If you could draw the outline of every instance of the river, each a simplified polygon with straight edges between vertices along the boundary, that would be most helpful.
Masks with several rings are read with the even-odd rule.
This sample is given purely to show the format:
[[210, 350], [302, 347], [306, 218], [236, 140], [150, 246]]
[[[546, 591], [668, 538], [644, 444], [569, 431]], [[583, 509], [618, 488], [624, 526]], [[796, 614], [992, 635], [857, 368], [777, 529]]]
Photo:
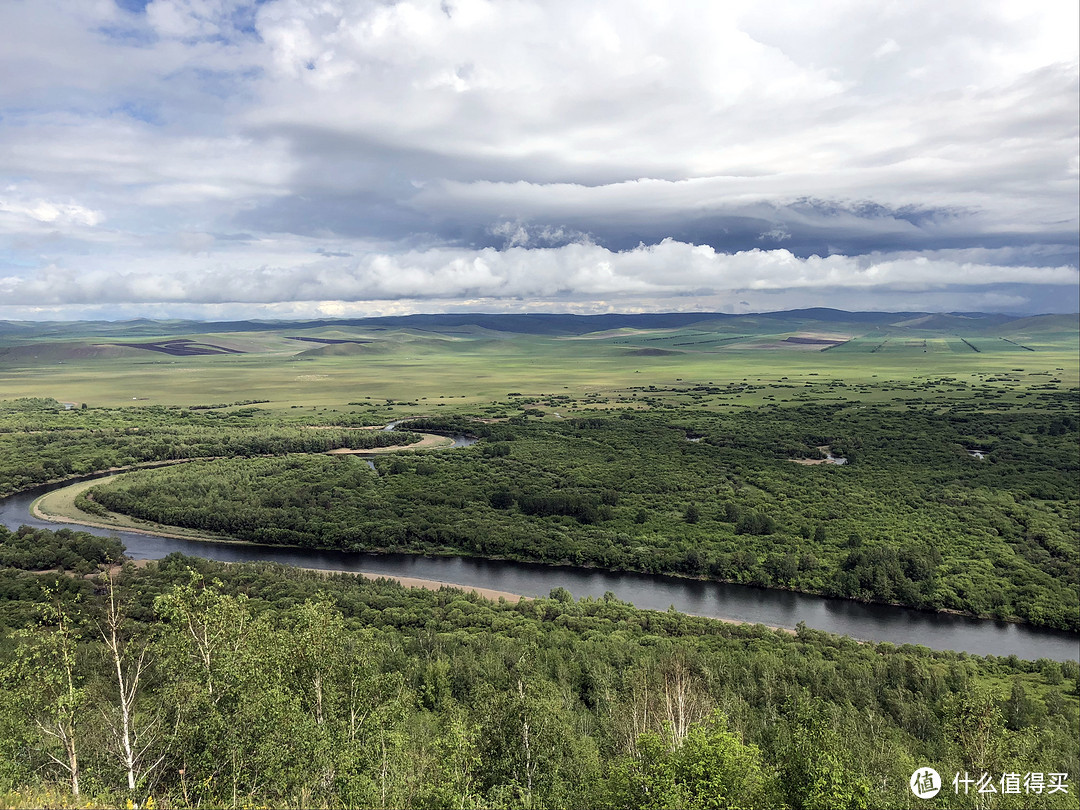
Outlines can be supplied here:
[[[665, 610], [671, 607], [689, 614], [792, 629], [802, 620], [808, 627], [864, 640], [919, 644], [935, 649], [964, 651], [978, 655], [1017, 656], [1024, 659], [1080, 660], [1080, 635], [1010, 623], [747, 586], [652, 575], [615, 572], [569, 566], [555, 566], [465, 557], [354, 553], [197, 541], [71, 525], [94, 534], [118, 536], [126, 546], [128, 555], [136, 559], [160, 559], [173, 552], [230, 562], [268, 561], [310, 568], [371, 573], [442, 581], [466, 587], [480, 587], [532, 596], [545, 596], [555, 587], [564, 587], [576, 597], [600, 597], [608, 591], [640, 608]], [[0, 522], [12, 530], [23, 524], [56, 530], [58, 524], [34, 518], [30, 513], [31, 502], [44, 493], [75, 482], [38, 487], [0, 500]]]

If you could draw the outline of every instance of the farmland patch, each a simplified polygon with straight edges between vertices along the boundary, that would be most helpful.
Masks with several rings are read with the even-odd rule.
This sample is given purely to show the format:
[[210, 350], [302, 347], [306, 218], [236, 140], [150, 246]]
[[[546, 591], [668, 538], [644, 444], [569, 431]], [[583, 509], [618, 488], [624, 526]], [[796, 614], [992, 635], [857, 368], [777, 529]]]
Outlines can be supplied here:
[[229, 354], [246, 354], [241, 350], [205, 343], [201, 343], [188, 339], [170, 339], [169, 340], [141, 343], [118, 343], [109, 345], [159, 352], [172, 356], [195, 356]]

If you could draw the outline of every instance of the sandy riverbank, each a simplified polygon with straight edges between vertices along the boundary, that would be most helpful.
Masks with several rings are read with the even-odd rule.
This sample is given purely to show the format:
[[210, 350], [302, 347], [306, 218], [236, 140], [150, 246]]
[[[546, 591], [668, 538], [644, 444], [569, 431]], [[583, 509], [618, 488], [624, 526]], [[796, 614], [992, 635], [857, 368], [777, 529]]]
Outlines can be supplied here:
[[359, 576], [370, 580], [385, 579], [397, 581], [405, 587], [413, 588], [417, 587], [435, 591], [445, 587], [456, 589], [466, 592], [474, 592], [483, 598], [493, 601], [504, 599], [508, 602], [514, 603], [534, 598], [528, 596], [486, 588], [470, 586], [440, 581], [368, 572], [359, 572], [336, 569], [325, 569], [302, 567], [302, 570], [328, 575], [337, 574], [345, 574]]
[[[240, 545], [257, 546], [258, 544], [140, 521], [110, 512], [111, 523], [108, 518], [96, 520], [73, 505], [76, 495], [101, 481], [96, 479], [73, 484], [46, 494], [33, 503], [30, 511], [36, 518], [49, 521], [182, 539], [234, 543]], [[373, 580], [381, 578], [397, 581], [405, 587], [419, 587], [434, 591], [446, 587], [468, 592], [473, 591], [483, 598], [493, 601], [503, 599], [511, 603], [534, 598], [520, 594], [442, 581], [369, 572], [299, 567], [305, 570], [325, 575], [347, 574]], [[713, 620], [735, 625], [752, 625], [757, 623], [714, 617], [702, 616]], [[795, 633], [791, 629], [764, 625], [771, 630], [791, 634]], [[146, 565], [146, 561], [137, 561], [138, 566]]]
[[449, 437], [432, 434], [420, 434], [423, 438], [418, 442], [407, 445], [398, 445], [374, 448], [356, 449], [343, 448], [327, 451], [327, 454], [356, 454], [360, 455], [373, 454], [383, 454], [392, 452], [409, 451], [451, 447], [455, 440]]

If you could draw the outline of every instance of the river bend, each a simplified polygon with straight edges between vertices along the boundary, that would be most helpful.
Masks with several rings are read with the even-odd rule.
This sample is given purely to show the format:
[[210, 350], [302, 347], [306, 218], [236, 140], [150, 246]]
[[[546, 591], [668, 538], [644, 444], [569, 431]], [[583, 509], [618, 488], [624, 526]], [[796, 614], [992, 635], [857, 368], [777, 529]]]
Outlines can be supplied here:
[[[640, 608], [663, 610], [671, 608], [693, 615], [793, 629], [800, 620], [811, 628], [864, 640], [923, 645], [935, 649], [964, 651], [978, 655], [1017, 656], [1024, 659], [1080, 660], [1080, 634], [990, 620], [733, 584], [566, 566], [556, 566], [469, 557], [358, 553], [191, 540], [67, 524], [74, 528], [103, 536], [119, 536], [133, 559], [160, 559], [174, 552], [228, 562], [266, 561], [302, 567], [434, 580], [470, 588], [486, 588], [531, 596], [545, 596], [555, 587], [564, 587], [576, 597], [600, 597], [608, 591]], [[12, 530], [24, 525], [55, 530], [59, 524], [35, 518], [30, 512], [31, 503], [46, 492], [77, 482], [71, 479], [62, 483], [37, 487], [0, 500], [0, 522]]]

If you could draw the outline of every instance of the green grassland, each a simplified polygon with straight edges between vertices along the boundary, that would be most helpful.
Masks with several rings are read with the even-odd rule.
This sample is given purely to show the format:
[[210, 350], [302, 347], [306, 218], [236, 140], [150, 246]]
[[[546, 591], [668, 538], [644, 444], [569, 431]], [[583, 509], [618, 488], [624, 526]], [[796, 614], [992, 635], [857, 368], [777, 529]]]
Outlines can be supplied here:
[[[632, 401], [631, 389], [652, 386], [665, 389], [747, 382], [757, 386], [809, 385], [816, 394], [824, 383], [841, 381], [847, 386], [874, 386], [856, 398], [891, 398], [890, 386], [941, 376], [952, 377], [972, 387], [991, 385], [1010, 400], [1023, 389], [1045, 384], [1077, 386], [1080, 332], [1054, 315], [959, 331], [952, 321], [935, 331], [925, 322], [910, 326], [832, 322], [820, 323], [760, 317], [703, 322], [676, 329], [618, 329], [571, 335], [529, 334], [463, 326], [435, 330], [332, 325], [300, 330], [281, 323], [263, 331], [191, 333], [182, 338], [230, 352], [179, 357], [134, 346], [179, 337], [163, 328], [154, 336], [141, 324], [138, 336], [99, 337], [67, 333], [29, 338], [0, 334], [0, 398], [43, 397], [96, 406], [169, 405], [266, 399], [271, 409], [298, 406], [340, 408], [357, 401], [391, 404], [402, 414], [428, 412], [437, 407], [459, 410], [505, 399], [509, 391], [537, 397], [555, 394], [598, 399], [593, 406]], [[769, 393], [757, 388], [714, 400], [715, 407], [735, 408], [760, 405]], [[370, 342], [317, 344], [311, 339]], [[938, 390], [934, 396], [946, 402], [950, 397]], [[838, 343], [806, 343], [802, 340], [830, 340]]]
[[[280, 527], [279, 492], [324, 485], [342, 465], [312, 460], [304, 469], [236, 459], [362, 447], [374, 434], [355, 429], [409, 416], [460, 416], [517, 423], [505, 439], [488, 436], [487, 449], [509, 440], [512, 462], [474, 447], [475, 464], [380, 462], [380, 473], [406, 476], [397, 506], [370, 526], [349, 510], [374, 515], [375, 506], [336, 501], [293, 505], [329, 515], [326, 529], [268, 541], [310, 545], [485, 554], [697, 575], [1000, 616], [1072, 628], [1076, 588], [1062, 578], [1077, 563], [1065, 540], [1076, 532], [1075, 474], [1079, 333], [1061, 316], [1025, 319], [942, 316], [807, 319], [778, 315], [645, 325], [573, 323], [574, 328], [495, 330], [500, 323], [384, 323], [252, 324], [202, 333], [146, 323], [108, 335], [87, 327], [7, 337], [0, 353], [0, 396], [46, 398], [0, 407], [0, 492], [102, 468], [190, 457], [223, 457], [210, 470], [229, 496], [206, 517], [202, 479], [172, 515], [144, 488], [115, 509], [138, 518], [258, 540], [235, 526]], [[902, 550], [921, 537], [944, 554], [941, 583], [911, 579], [888, 561], [864, 559], [847, 544], [855, 534], [884, 549]], [[656, 481], [597, 520], [579, 518], [630, 484], [610, 477], [614, 448], [654, 471]], [[813, 489], [821, 469], [792, 466], [790, 459], [813, 458], [822, 444], [862, 458], [840, 476], [851, 488]], [[460, 510], [416, 499], [433, 476], [445, 475], [438, 489], [470, 504], [471, 524], [457, 527]], [[257, 468], [278, 490], [262, 494], [229, 478]], [[185, 471], [133, 476], [177, 493]], [[771, 515], [774, 531], [740, 530], [738, 515]], [[500, 482], [518, 505], [509, 511], [489, 505]], [[791, 574], [786, 564], [812, 550], [819, 564]], [[523, 514], [549, 498], [566, 515]], [[965, 449], [986, 449], [991, 459], [978, 472]], [[522, 491], [520, 482], [553, 478], [544, 492]], [[584, 427], [608, 437], [595, 447], [581, 441]], [[735, 517], [721, 518], [717, 500], [731, 499]], [[51, 398], [90, 406], [61, 411]], [[825, 542], [814, 536], [823, 520], [831, 526]], [[234, 507], [248, 511], [214, 525]], [[693, 504], [702, 522], [683, 520]], [[577, 485], [572, 504], [558, 500]], [[632, 430], [633, 413], [649, 419]]]
[[[503, 321], [255, 323], [0, 324], [0, 494], [100, 469], [195, 457], [215, 459], [132, 473], [58, 494], [61, 510], [107, 521], [109, 512], [264, 542], [492, 556], [701, 577], [1002, 617], [1075, 630], [1078, 599], [1080, 336], [1076, 315], [1023, 318], [902, 314], [889, 318], [820, 312], [644, 323]], [[910, 807], [907, 779], [922, 764], [953, 772], [1077, 771], [1078, 665], [860, 643], [802, 628], [794, 635], [633, 608], [612, 598], [575, 601], [559, 588], [549, 598], [497, 604], [450, 589], [431, 592], [268, 565], [228, 565], [174, 555], [140, 570], [127, 564], [117, 576], [131, 649], [150, 651], [138, 717], [163, 729], [151, 752], [169, 762], [141, 793], [128, 793], [110, 747], [113, 670], [100, 631], [108, 599], [90, 575], [119, 554], [117, 541], [72, 532], [0, 529], [0, 806], [72, 806], [46, 727], [55, 684], [70, 684], [87, 806], [191, 806], [694, 806], [691, 797], [715, 798], [718, 772], [732, 805], [779, 807]], [[458, 452], [397, 452], [421, 443], [413, 430], [476, 434], [480, 441]], [[687, 739], [673, 742], [665, 712], [677, 688], [692, 708]], [[213, 668], [202, 666], [191, 620], [225, 640]], [[68, 613], [74, 631], [37, 619], [47, 602]], [[1075, 779], [1068, 795], [1040, 795], [1037, 806], [1074, 807]], [[844, 466], [794, 464], [820, 458], [822, 447], [849, 460]], [[400, 433], [360, 429], [423, 415]], [[387, 450], [371, 462], [328, 450]], [[1034, 806], [1025, 795], [1001, 807]]]

